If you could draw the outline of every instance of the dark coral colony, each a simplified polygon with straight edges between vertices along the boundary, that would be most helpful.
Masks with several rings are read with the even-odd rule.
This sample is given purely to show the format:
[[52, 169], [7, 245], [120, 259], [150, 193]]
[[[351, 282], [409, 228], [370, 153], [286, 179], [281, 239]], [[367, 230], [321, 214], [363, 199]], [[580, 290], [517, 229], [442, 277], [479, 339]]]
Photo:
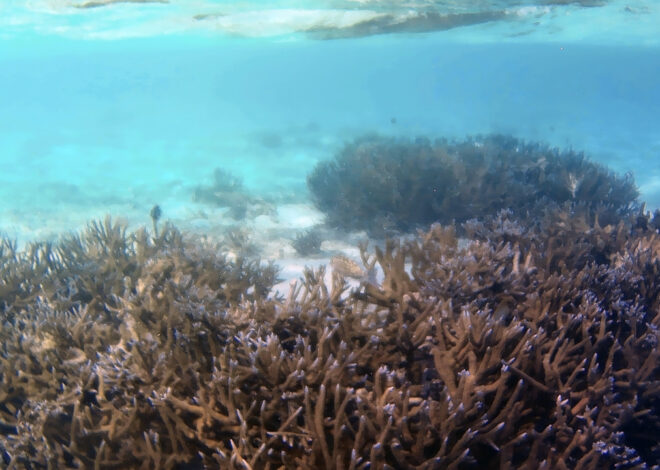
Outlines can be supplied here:
[[[631, 469], [658, 468], [660, 457], [660, 371], [658, 347], [660, 320], [660, 212], [646, 212], [631, 176], [618, 175], [578, 154], [501, 136], [474, 137], [461, 142], [398, 139], [369, 136], [348, 143], [332, 160], [318, 164], [307, 179], [311, 196], [332, 230], [365, 230], [373, 241], [360, 247], [364, 272], [379, 272], [375, 280], [350, 283], [335, 271], [329, 284], [324, 283], [325, 268], [307, 270], [285, 298], [271, 292], [279, 270], [248, 256], [226, 257], [221, 246], [158, 223], [160, 210], [152, 212], [154, 227], [133, 232], [112, 219], [92, 223], [82, 233], [49, 243], [34, 243], [20, 250], [6, 238], [0, 245], [0, 461], [5, 468], [184, 469]], [[306, 233], [296, 242], [314, 252], [321, 241]]]

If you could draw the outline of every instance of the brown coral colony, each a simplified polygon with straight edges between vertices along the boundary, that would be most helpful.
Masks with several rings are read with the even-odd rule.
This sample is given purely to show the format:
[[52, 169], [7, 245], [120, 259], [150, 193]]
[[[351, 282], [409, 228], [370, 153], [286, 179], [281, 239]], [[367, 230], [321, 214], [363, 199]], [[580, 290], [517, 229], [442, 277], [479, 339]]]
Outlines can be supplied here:
[[[162, 224], [157, 233], [131, 232], [109, 218], [56, 243], [34, 243], [21, 250], [6, 239], [0, 242], [0, 457], [6, 468], [325, 469], [650, 469], [660, 463], [660, 372], [658, 346], [660, 331], [660, 211], [650, 215], [639, 203], [631, 176], [621, 177], [581, 156], [497, 135], [460, 142], [363, 138], [349, 144], [332, 161], [320, 163], [308, 178], [311, 195], [331, 227], [392, 237], [361, 249], [364, 272], [379, 272], [377, 279], [354, 288], [336, 271], [329, 286], [324, 282], [325, 268], [307, 270], [285, 299], [271, 293], [278, 269], [246, 257], [227, 259], [218, 247]], [[419, 228], [416, 237], [398, 237]]]

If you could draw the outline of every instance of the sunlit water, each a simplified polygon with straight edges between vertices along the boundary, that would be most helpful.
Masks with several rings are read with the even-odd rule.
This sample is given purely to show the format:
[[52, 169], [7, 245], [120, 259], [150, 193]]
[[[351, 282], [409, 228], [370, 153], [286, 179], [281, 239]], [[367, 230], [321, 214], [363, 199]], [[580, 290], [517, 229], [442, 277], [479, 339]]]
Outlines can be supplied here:
[[[530, 2], [418, 2], [417, 7], [385, 2], [248, 2], [174, 1], [167, 3], [94, 5], [78, 1], [7, 1], [0, 10], [0, 231], [21, 242], [55, 236], [108, 213], [144, 225], [151, 207], [160, 203], [165, 217], [186, 228], [212, 231], [223, 214], [192, 200], [194, 188], [210, 182], [216, 167], [243, 178], [247, 189], [281, 207], [278, 220], [244, 222], [297, 230], [319, 222], [319, 215], [299, 209], [309, 206], [305, 178], [318, 160], [329, 158], [345, 142], [364, 133], [459, 138], [474, 134], [498, 132], [578, 150], [620, 172], [632, 171], [650, 209], [660, 206], [660, 6], [655, 2], [603, 2], [603, 7], [534, 5]], [[500, 17], [454, 28], [418, 17], [426, 11], [444, 15], [500, 12]], [[373, 28], [358, 27], [366, 21], [375, 21]]]

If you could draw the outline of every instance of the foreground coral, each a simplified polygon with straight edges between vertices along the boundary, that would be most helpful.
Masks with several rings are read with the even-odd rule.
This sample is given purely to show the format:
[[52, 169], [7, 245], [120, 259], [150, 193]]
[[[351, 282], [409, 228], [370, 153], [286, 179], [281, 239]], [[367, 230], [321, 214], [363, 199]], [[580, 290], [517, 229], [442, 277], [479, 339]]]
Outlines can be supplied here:
[[364, 270], [380, 269], [383, 282], [367, 282], [351, 293], [337, 274], [329, 287], [322, 282], [324, 271], [308, 271], [286, 300], [263, 296], [275, 276], [271, 267], [231, 264], [210, 249], [191, 248], [171, 226], [155, 241], [142, 232], [128, 234], [112, 223], [95, 224], [81, 237], [56, 246], [41, 245], [20, 253], [4, 243], [1, 274], [2, 320], [0, 366], [0, 438], [2, 458], [8, 468], [295, 468], [306, 469], [649, 468], [660, 460], [660, 374], [658, 346], [660, 319], [660, 218], [642, 214], [605, 226], [589, 208], [553, 209], [534, 225], [520, 223], [509, 212], [461, 227], [470, 240], [458, 240], [455, 226], [436, 226], [407, 243], [391, 242], [372, 253], [363, 246]]

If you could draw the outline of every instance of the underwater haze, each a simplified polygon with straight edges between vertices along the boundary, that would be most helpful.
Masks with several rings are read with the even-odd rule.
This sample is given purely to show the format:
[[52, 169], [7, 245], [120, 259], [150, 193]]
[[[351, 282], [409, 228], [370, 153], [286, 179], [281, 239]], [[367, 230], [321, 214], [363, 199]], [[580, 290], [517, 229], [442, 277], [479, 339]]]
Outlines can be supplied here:
[[319, 221], [318, 214], [306, 209], [306, 176], [319, 160], [330, 158], [345, 142], [364, 134], [458, 138], [480, 134], [501, 133], [578, 151], [618, 172], [632, 172], [649, 208], [660, 207], [660, 82], [660, 6], [654, 1], [425, 1], [406, 3], [382, 1], [274, 1], [270, 2], [10, 0], [0, 5], [0, 230], [21, 242], [52, 237], [81, 227], [88, 219], [108, 214], [125, 217], [131, 224], [148, 223], [149, 208], [159, 203], [165, 218], [190, 227], [215, 231], [219, 216], [191, 198], [197, 186], [211, 183], [217, 167], [240, 179], [252, 194], [307, 214], [292, 221], [296, 230]]

